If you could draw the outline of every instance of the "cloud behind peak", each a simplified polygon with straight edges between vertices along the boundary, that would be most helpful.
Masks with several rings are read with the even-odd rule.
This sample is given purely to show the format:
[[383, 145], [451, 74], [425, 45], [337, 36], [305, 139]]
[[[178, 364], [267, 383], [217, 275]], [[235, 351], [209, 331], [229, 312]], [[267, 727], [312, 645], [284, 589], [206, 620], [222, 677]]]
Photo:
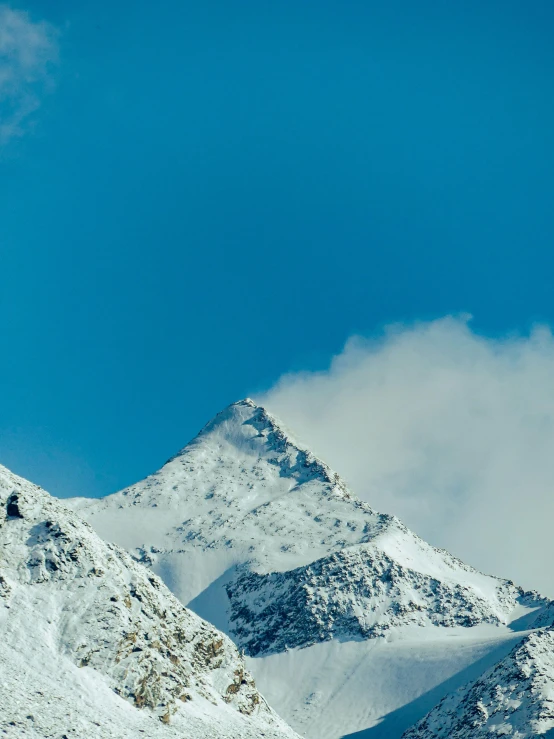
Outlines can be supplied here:
[[356, 493], [380, 510], [396, 514], [429, 542], [449, 549], [472, 565], [554, 595], [554, 578], [546, 564], [554, 555], [554, 340], [548, 327], [536, 327], [529, 335], [490, 339], [472, 332], [468, 315], [421, 323], [388, 327], [378, 339], [352, 338], [324, 372], [287, 374], [263, 397], [256, 398], [288, 423], [308, 445], [347, 479]]

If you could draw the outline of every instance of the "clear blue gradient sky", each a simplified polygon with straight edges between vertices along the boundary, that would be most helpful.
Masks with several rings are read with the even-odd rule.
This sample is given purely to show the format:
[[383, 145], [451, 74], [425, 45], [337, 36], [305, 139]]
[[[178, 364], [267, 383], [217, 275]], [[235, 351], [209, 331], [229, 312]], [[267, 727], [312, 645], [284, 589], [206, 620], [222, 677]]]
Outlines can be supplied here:
[[528, 328], [534, 320], [553, 324], [554, 2], [405, 2], [274, 0], [179, 2], [28, 0], [10, 5], [58, 27], [59, 62], [51, 73], [55, 85], [33, 116], [33, 130], [4, 144], [0, 159], [0, 462], [58, 494], [99, 495], [114, 491], [156, 469], [225, 404], [272, 385], [284, 371], [323, 368], [351, 334], [372, 335], [385, 324], [471, 311], [476, 331], [492, 336]]

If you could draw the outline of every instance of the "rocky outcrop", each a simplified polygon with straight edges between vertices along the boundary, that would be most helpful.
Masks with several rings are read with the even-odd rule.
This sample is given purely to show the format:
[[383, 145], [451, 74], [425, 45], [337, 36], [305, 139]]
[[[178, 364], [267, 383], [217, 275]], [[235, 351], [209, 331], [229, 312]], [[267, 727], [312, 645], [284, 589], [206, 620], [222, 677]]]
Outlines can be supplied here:
[[373, 638], [385, 635], [391, 628], [400, 626], [471, 627], [481, 624], [502, 625], [518, 603], [536, 604], [536, 594], [524, 592], [508, 581], [498, 581], [495, 599], [485, 598], [474, 589], [463, 584], [439, 579], [403, 566], [374, 546], [369, 544], [348, 548], [291, 571], [265, 574], [252, 573], [245, 567], [226, 586], [230, 606], [229, 617], [231, 634], [236, 642], [251, 656], [265, 655], [334, 639], [342, 641]]

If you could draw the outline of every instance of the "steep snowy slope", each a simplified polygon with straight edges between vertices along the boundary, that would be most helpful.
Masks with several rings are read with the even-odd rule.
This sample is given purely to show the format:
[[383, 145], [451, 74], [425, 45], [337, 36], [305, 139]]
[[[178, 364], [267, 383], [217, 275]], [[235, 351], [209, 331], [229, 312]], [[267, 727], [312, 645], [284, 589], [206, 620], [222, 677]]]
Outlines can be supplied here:
[[545, 629], [530, 634], [504, 659], [474, 682], [445, 698], [421, 721], [404, 735], [404, 739], [489, 739], [500, 736], [508, 736], [523, 739], [554, 733], [554, 633], [552, 629]]
[[0, 467], [0, 629], [3, 637], [0, 658], [0, 731], [9, 736], [57, 737], [72, 735], [102, 737], [157, 736], [202, 739], [210, 737], [291, 737], [297, 736], [267, 707], [231, 640], [182, 606], [157, 577], [114, 546], [101, 541], [91, 528], [45, 492]]
[[[467, 680], [466, 669], [511, 645], [516, 637], [508, 625], [525, 614], [543, 608], [546, 602], [534, 593], [525, 593], [508, 581], [483, 575], [446, 553], [423, 542], [395, 518], [378, 513], [352, 495], [337, 474], [295, 442], [289, 433], [263, 409], [247, 399], [228, 407], [160, 471], [128, 489], [101, 500], [74, 499], [71, 504], [106, 539], [122, 545], [161, 576], [180, 600], [233, 637], [251, 658], [248, 663], [275, 706], [297, 729], [319, 739], [336, 737], [370, 727], [444, 684], [449, 690]], [[376, 667], [385, 660], [391, 671], [387, 685], [371, 693], [367, 688]], [[410, 721], [418, 719], [435, 704], [423, 704]], [[415, 643], [423, 644], [415, 661], [409, 656]], [[342, 669], [328, 669], [329, 653]], [[399, 722], [397, 736], [411, 724]], [[355, 694], [356, 711], [348, 709]], [[348, 680], [348, 695], [341, 689]], [[326, 675], [318, 674], [325, 663]]]

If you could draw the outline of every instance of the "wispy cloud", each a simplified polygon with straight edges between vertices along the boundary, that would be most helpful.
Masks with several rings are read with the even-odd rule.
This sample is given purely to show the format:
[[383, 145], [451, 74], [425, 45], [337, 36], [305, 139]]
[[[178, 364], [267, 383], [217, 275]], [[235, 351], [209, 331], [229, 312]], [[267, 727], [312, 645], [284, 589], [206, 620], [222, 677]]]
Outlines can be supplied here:
[[351, 339], [325, 372], [287, 375], [260, 400], [282, 418], [297, 434], [349, 481], [354, 491], [378, 509], [395, 514], [430, 542], [448, 549], [479, 568], [541, 589], [554, 597], [554, 577], [549, 564], [554, 557], [554, 340], [548, 328], [537, 328], [528, 336], [491, 340], [473, 333], [466, 318], [446, 318], [434, 322], [389, 328], [380, 340]]
[[33, 114], [40, 105], [42, 97], [52, 86], [50, 71], [58, 57], [57, 36], [56, 28], [44, 21], [33, 21], [26, 12], [15, 10], [5, 4], [0, 4], [0, 145], [6, 144], [10, 139], [23, 135], [32, 121]]

